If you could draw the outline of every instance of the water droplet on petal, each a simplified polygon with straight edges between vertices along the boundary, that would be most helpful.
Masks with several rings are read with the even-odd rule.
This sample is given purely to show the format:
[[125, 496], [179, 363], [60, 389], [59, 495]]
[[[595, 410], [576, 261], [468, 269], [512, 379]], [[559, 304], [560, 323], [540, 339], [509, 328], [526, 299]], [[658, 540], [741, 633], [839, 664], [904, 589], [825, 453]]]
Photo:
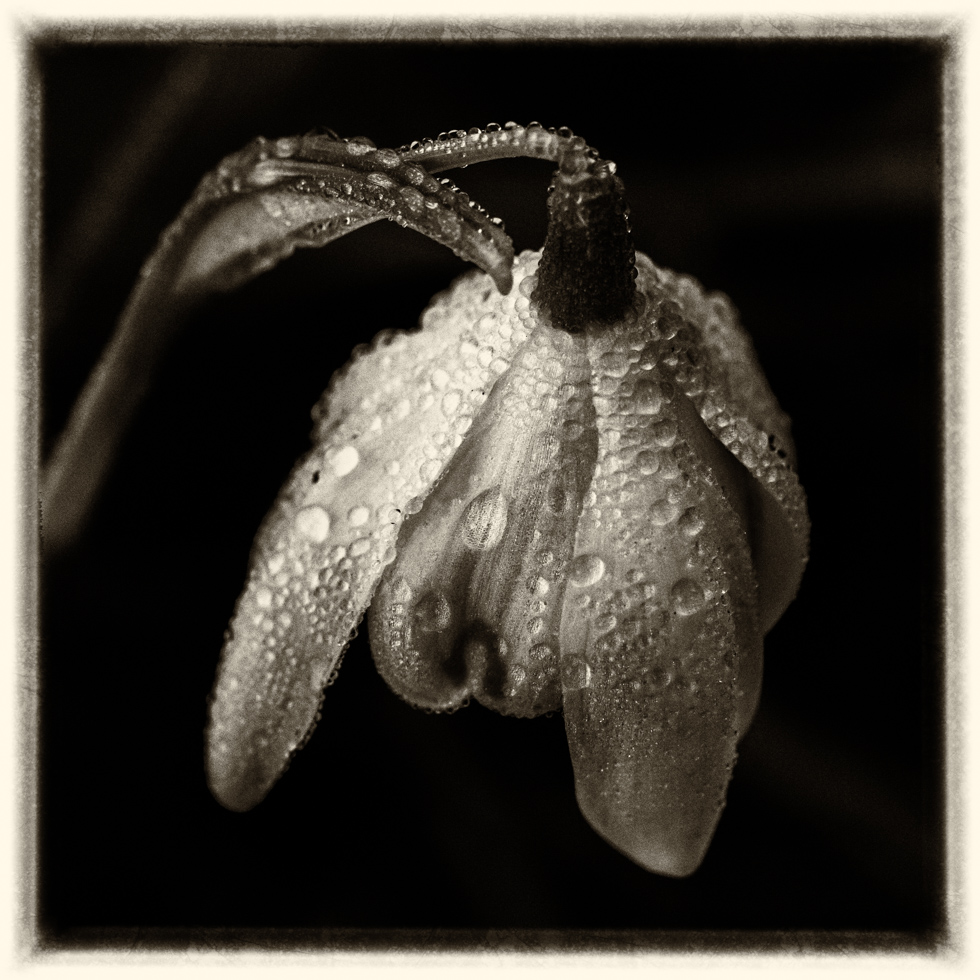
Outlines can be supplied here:
[[648, 512], [651, 523], [657, 526], [664, 526], [672, 522], [678, 515], [678, 506], [666, 498], [662, 498], [651, 505]]
[[671, 590], [671, 600], [676, 611], [682, 615], [692, 615], [701, 609], [705, 602], [705, 596], [703, 588], [694, 580], [686, 578], [675, 583]]
[[660, 667], [653, 667], [646, 675], [644, 679], [644, 685], [647, 690], [653, 692], [662, 690], [670, 684], [673, 678], [671, 673]]
[[355, 469], [359, 463], [360, 459], [359, 454], [356, 448], [352, 446], [347, 446], [342, 448], [338, 451], [329, 459], [329, 463], [336, 476], [341, 477], [347, 475]]
[[298, 535], [316, 543], [320, 543], [327, 539], [330, 529], [330, 517], [322, 507], [313, 505], [300, 510], [297, 514], [295, 520], [295, 528]]
[[572, 657], [565, 660], [562, 664], [562, 684], [565, 689], [571, 691], [579, 690], [588, 686], [591, 681], [591, 670], [589, 666], [582, 658]]
[[372, 543], [370, 537], [363, 537], [352, 542], [348, 551], [349, 554], [354, 557], [359, 557], [365, 554], [371, 549]]
[[605, 563], [599, 556], [592, 554], [584, 554], [575, 558], [569, 566], [569, 580], [571, 584], [580, 588], [590, 586], [598, 582], [605, 572]]
[[438, 591], [433, 591], [424, 594], [416, 604], [413, 610], [413, 618], [418, 629], [427, 632], [441, 632], [448, 626], [451, 618], [451, 608], [445, 595]]
[[450, 380], [450, 375], [444, 370], [439, 368], [432, 372], [431, 379], [432, 386], [438, 389], [441, 389], [446, 387]]
[[256, 593], [256, 602], [259, 608], [264, 609], [270, 608], [272, 603], [272, 591], [265, 587], [260, 587]]
[[676, 440], [678, 433], [678, 427], [676, 421], [672, 419], [664, 419], [654, 425], [652, 434], [655, 441], [658, 445], [665, 447], [671, 446]]
[[[421, 465], [420, 470], [420, 476], [425, 483], [430, 483], [436, 479], [440, 473], [442, 464], [436, 459], [430, 459]], [[406, 513], [413, 513], [417, 511], [410, 511], [406, 506]]]
[[484, 491], [472, 500], [467, 506], [462, 518], [462, 538], [467, 547], [476, 550], [488, 550], [496, 546], [502, 538], [507, 522], [507, 502], [499, 486]]
[[595, 622], [596, 630], [601, 633], [606, 633], [613, 629], [616, 625], [617, 620], [615, 616], [611, 614], [607, 614], [597, 618]]
[[462, 397], [462, 393], [457, 390], [451, 390], [442, 398], [441, 406], [444, 413], [448, 416], [453, 415], [459, 407]]
[[651, 475], [657, 472], [660, 466], [660, 457], [658, 453], [653, 451], [645, 450], [637, 454], [636, 458], [636, 462], [641, 474], [647, 475]]
[[346, 517], [351, 526], [360, 526], [366, 523], [370, 516], [370, 509], [364, 506], [358, 506], [351, 509]]
[[633, 408], [637, 414], [655, 414], [660, 410], [663, 400], [662, 391], [659, 384], [648, 379], [641, 379], [636, 383], [634, 391]]
[[696, 508], [693, 507], [686, 509], [679, 519], [678, 524], [681, 531], [689, 537], [695, 537], [704, 527], [705, 522], [703, 518]]
[[610, 377], [619, 378], [625, 376], [629, 369], [629, 360], [627, 356], [624, 352], [616, 351], [610, 351], [599, 358], [599, 366], [602, 373]]

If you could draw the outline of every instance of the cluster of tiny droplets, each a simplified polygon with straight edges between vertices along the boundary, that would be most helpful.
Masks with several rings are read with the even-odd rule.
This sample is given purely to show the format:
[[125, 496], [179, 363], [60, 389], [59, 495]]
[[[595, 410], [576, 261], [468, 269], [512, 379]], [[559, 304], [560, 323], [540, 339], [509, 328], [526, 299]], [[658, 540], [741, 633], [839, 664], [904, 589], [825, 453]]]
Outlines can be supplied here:
[[[524, 126], [510, 120], [502, 126], [492, 122], [481, 128], [473, 127], [468, 130], [452, 130], [440, 133], [437, 137], [414, 141], [399, 148], [399, 152], [410, 158], [419, 157], [424, 158], [451, 154], [465, 165], [467, 151], [496, 150], [514, 145], [530, 155], [539, 155], [551, 159], [562, 146], [575, 139], [584, 147], [584, 140], [575, 137], [568, 127], [544, 127], [535, 120]], [[593, 156], [598, 156], [594, 150], [589, 150]]]
[[[242, 728], [253, 731], [252, 741], [259, 749], [276, 742], [288, 754], [300, 744], [314, 719], [302, 720], [302, 708], [335, 674], [339, 658], [383, 567], [395, 557], [395, 540], [403, 517], [420, 510], [423, 499], [456, 449], [496, 378], [507, 370], [513, 353], [527, 337], [514, 307], [519, 293], [501, 297], [482, 273], [472, 272], [435, 300], [423, 317], [420, 333], [382, 333], [370, 348], [359, 349], [348, 366], [336, 375], [314, 413], [314, 449], [298, 464], [258, 536], [249, 578], [232, 623], [215, 702], [234, 705], [233, 716], [220, 720], [225, 729]], [[524, 276], [534, 257], [526, 256], [514, 266], [517, 280]]]
[[779, 406], [761, 371], [749, 336], [741, 326], [731, 302], [719, 294], [706, 295], [696, 279], [656, 268], [643, 256], [645, 272], [654, 276], [658, 286], [666, 295], [665, 305], [675, 308], [670, 320], [674, 332], [670, 354], [674, 380], [695, 405], [709, 429], [778, 501], [792, 525], [805, 557], [809, 524], [804, 491], [783, 447], [790, 446], [789, 419]]

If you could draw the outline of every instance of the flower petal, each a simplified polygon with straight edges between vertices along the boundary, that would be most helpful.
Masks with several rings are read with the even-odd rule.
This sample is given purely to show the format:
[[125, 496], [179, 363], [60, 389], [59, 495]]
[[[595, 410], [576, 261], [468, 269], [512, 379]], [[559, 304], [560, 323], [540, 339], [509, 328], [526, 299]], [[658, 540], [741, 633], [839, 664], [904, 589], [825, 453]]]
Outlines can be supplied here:
[[[378, 669], [395, 692], [413, 704], [435, 710], [451, 710], [472, 696], [501, 713], [531, 716], [559, 708], [557, 645], [564, 579], [582, 500], [594, 468], [596, 445], [583, 340], [543, 325], [538, 326], [497, 384], [450, 467], [417, 516], [406, 522], [399, 538], [396, 561], [385, 574], [368, 616], [372, 645]], [[520, 288], [527, 294], [534, 285], [529, 277]]]
[[752, 516], [749, 525], [750, 539], [760, 592], [760, 624], [764, 634], [778, 621], [798, 590], [808, 555], [809, 524], [805, 495], [794, 469], [795, 454], [788, 417], [778, 404], [761, 369], [751, 341], [728, 298], [719, 293], [706, 294], [697, 280], [655, 267], [646, 255], [638, 254], [637, 266], [656, 283], [657, 291], [679, 306], [671, 327], [662, 328], [669, 333], [673, 380], [692, 400], [710, 431], [754, 478], [746, 484]]
[[599, 462], [580, 522], [562, 623], [561, 640], [565, 716], [580, 809], [596, 830], [612, 844], [649, 870], [670, 875], [689, 875], [700, 863], [723, 807], [740, 728], [752, 711], [739, 705], [756, 696], [745, 687], [757, 687], [762, 648], [755, 612], [756, 588], [745, 529], [749, 506], [738, 467], [726, 467], [725, 453], [708, 432], [691, 402], [669, 381], [670, 341], [658, 330], [656, 308], [638, 328], [595, 334], [589, 342], [599, 439]]
[[[505, 366], [525, 336], [514, 314], [515, 297], [500, 297], [485, 274], [466, 273], [424, 313], [422, 332], [379, 335], [371, 350], [356, 352], [354, 360], [336, 376], [315, 412], [314, 448], [296, 466], [255, 540], [247, 585], [237, 604], [216, 681], [208, 737], [208, 774], [213, 793], [228, 808], [246, 810], [262, 799], [314, 726], [322, 695], [393, 551], [404, 514], [417, 510], [488, 393], [497, 362]], [[480, 323], [489, 296], [493, 296], [500, 316]]]

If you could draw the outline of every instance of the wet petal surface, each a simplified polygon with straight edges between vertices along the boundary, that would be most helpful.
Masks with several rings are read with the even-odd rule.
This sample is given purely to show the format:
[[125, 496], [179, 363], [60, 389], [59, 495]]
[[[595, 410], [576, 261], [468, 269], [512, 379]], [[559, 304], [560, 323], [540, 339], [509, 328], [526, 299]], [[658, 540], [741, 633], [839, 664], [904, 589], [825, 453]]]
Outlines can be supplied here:
[[501, 713], [529, 716], [559, 708], [558, 635], [564, 582], [582, 499], [594, 468], [596, 443], [583, 342], [540, 324], [497, 384], [445, 476], [416, 517], [406, 522], [398, 541], [396, 562], [388, 570], [372, 604], [369, 622], [374, 655], [379, 671], [394, 691], [413, 704], [435, 710], [453, 710], [472, 696]]
[[[386, 565], [395, 557], [394, 545], [404, 516], [420, 509], [424, 497], [458, 446], [493, 383], [527, 335], [511, 323], [516, 298], [499, 296], [487, 276], [471, 272], [425, 311], [422, 332], [381, 335], [337, 375], [315, 412], [314, 447], [295, 468], [255, 540], [246, 587], [236, 607], [212, 699], [208, 744], [208, 774], [213, 793], [229, 808], [246, 810], [261, 800], [313, 728], [323, 693]], [[479, 320], [490, 307], [497, 303], [499, 329]], [[526, 268], [519, 263], [515, 273], [522, 278]]]
[[580, 807], [596, 831], [636, 862], [660, 874], [687, 875], [698, 866], [719, 818], [734, 761], [737, 738], [751, 716], [761, 677], [762, 643], [756, 617], [756, 587], [746, 533], [747, 499], [741, 472], [723, 461], [725, 455], [673, 379], [669, 309], [656, 304], [640, 326], [590, 336], [600, 458], [578, 530], [574, 573], [565, 600], [561, 637], [565, 717]]

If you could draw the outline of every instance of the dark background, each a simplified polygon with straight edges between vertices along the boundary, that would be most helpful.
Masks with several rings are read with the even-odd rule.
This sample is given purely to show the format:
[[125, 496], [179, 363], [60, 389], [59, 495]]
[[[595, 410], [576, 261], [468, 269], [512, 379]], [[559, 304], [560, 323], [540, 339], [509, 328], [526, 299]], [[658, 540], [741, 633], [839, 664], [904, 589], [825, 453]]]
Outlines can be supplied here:
[[[203, 775], [203, 726], [223, 631], [244, 578], [251, 537], [308, 437], [310, 408], [353, 346], [386, 327], [406, 327], [464, 265], [436, 244], [386, 222], [292, 259], [233, 294], [209, 300], [174, 347], [124, 446], [88, 526], [69, 553], [41, 558], [39, 918], [44, 943], [417, 945], [623, 946], [730, 942], [928, 946], [944, 937], [941, 573], [942, 85], [946, 48], [926, 40], [561, 43], [97, 44], [34, 40], [41, 109], [41, 444], [46, 453], [112, 327], [142, 262], [205, 171], [256, 135], [287, 136], [324, 125], [392, 147], [448, 129], [513, 120], [571, 127], [618, 164], [632, 206], [635, 243], [655, 260], [732, 295], [777, 395], [792, 418], [813, 525], [812, 557], [798, 598], [766, 640], [766, 674], [759, 717], [742, 744], [726, 811], [702, 868], [685, 881], [645, 873], [601, 842], [578, 812], [561, 716], [531, 721], [501, 718], [476, 705], [449, 717], [416, 712], [389, 693], [373, 669], [364, 634], [352, 644], [314, 737], [266, 801], [250, 814], [229, 814], [211, 799]], [[543, 242], [549, 164], [506, 160], [453, 172], [453, 180], [505, 222], [519, 250]]]

